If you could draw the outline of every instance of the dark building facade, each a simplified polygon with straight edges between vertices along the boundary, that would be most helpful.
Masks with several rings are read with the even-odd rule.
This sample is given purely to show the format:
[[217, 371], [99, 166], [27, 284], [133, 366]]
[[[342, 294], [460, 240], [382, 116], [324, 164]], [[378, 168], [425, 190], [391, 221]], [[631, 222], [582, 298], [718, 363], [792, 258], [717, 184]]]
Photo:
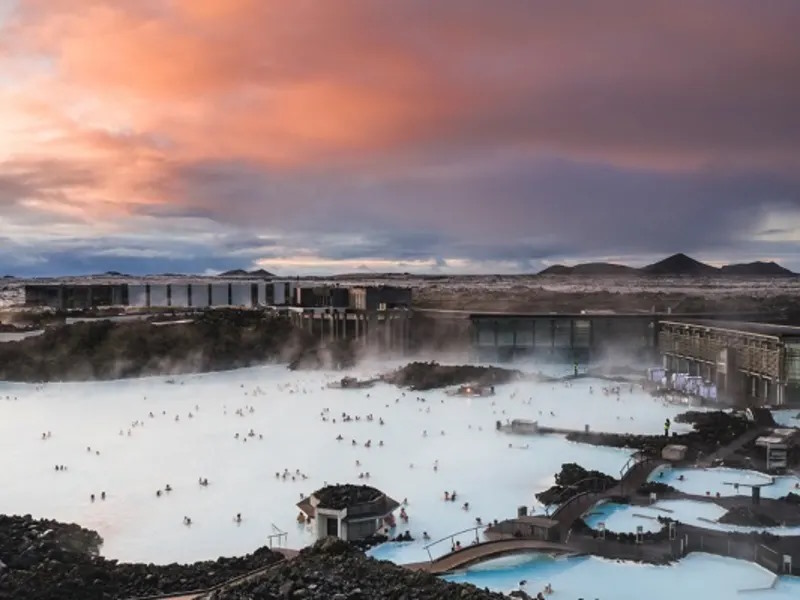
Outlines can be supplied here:
[[391, 286], [360, 286], [349, 289], [349, 299], [350, 307], [359, 310], [365, 310], [369, 311], [404, 308], [410, 308], [412, 303], [412, 292], [410, 288]]
[[800, 327], [744, 322], [716, 321], [663, 321], [659, 329], [659, 349], [663, 356], [663, 366], [669, 372], [680, 372], [699, 376], [716, 384], [720, 396], [732, 402], [750, 405], [773, 405], [800, 404]]

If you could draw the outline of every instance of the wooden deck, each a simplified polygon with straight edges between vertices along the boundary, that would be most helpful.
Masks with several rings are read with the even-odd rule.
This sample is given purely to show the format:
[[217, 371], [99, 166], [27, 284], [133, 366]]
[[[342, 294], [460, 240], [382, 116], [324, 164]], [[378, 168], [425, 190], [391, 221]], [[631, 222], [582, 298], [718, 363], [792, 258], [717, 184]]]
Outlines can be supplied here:
[[528, 552], [535, 552], [561, 554], [576, 554], [575, 550], [566, 544], [521, 538], [511, 538], [484, 542], [468, 546], [454, 552], [449, 553], [430, 562], [402, 565], [409, 569], [425, 571], [434, 574], [442, 574], [454, 571], [477, 563], [507, 555]]

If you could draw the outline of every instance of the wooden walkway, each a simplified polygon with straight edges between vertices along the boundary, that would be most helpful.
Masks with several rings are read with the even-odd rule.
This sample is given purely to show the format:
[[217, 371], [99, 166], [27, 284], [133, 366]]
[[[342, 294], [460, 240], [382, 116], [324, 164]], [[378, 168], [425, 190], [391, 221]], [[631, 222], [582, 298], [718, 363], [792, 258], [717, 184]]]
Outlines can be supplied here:
[[649, 459], [636, 463], [624, 474], [617, 485], [601, 491], [591, 492], [576, 495], [561, 506], [553, 513], [552, 518], [560, 522], [561, 536], [562, 540], [568, 541], [569, 532], [574, 522], [596, 503], [606, 498], [633, 495], [641, 485], [645, 483], [650, 475], [654, 470], [669, 461], [659, 459]]
[[565, 554], [575, 554], [575, 549], [565, 544], [522, 538], [508, 538], [471, 545], [447, 554], [431, 562], [417, 563], [402, 566], [406, 568], [425, 571], [434, 574], [442, 574], [454, 571], [477, 563], [507, 555], [528, 552], [535, 552]]
[[715, 462], [723, 460], [736, 452], [759, 437], [772, 429], [772, 427], [757, 427], [747, 431], [738, 438], [729, 444], [722, 447], [698, 461], [697, 466], [701, 468], [706, 468], [714, 466]]

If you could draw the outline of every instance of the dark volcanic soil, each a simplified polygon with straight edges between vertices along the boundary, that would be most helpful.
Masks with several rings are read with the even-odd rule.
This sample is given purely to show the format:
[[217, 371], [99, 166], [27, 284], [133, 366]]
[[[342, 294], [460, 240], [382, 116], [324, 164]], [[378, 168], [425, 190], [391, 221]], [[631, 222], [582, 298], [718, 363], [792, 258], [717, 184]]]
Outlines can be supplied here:
[[472, 586], [447, 583], [432, 575], [368, 558], [353, 546], [339, 540], [328, 538], [301, 552], [297, 558], [286, 561], [278, 554], [264, 548], [244, 557], [202, 562], [191, 565], [167, 565], [123, 564], [97, 556], [97, 550], [102, 541], [95, 532], [53, 521], [0, 515], [0, 600], [113, 600], [209, 589], [265, 567], [271, 567], [234, 587], [223, 588], [213, 593], [214, 600], [423, 600], [427, 599], [502, 600], [503, 595], [480, 590]]
[[98, 534], [75, 525], [68, 525], [49, 520], [35, 520], [28, 516], [0, 516], [0, 600], [109, 600], [208, 588], [254, 570], [278, 562], [282, 557], [266, 548], [262, 548], [249, 555], [236, 558], [226, 558], [187, 565], [172, 564], [164, 566], [119, 563], [97, 556], [97, 550], [102, 541]]
[[518, 371], [494, 367], [486, 367], [470, 365], [453, 366], [441, 365], [436, 362], [413, 362], [398, 370], [383, 376], [384, 381], [403, 387], [407, 387], [413, 390], [427, 390], [471, 383], [482, 385], [496, 385], [510, 382], [522, 378], [522, 373]]
[[482, 590], [470, 585], [451, 584], [423, 572], [410, 570], [388, 563], [368, 558], [347, 543], [331, 538], [319, 542], [313, 547], [302, 551], [298, 557], [241, 586], [232, 589], [215, 592], [211, 600], [437, 600], [502, 600], [506, 597], [501, 594]]
[[614, 486], [618, 481], [612, 477], [596, 470], [590, 471], [575, 463], [567, 463], [562, 465], [561, 471], [555, 475], [556, 484], [545, 491], [536, 494], [536, 498], [545, 505], [564, 503], [570, 498], [583, 492], [603, 490]]
[[729, 444], [754, 426], [741, 415], [719, 411], [703, 413], [691, 412], [676, 416], [676, 422], [692, 422], [693, 431], [683, 434], [675, 434], [669, 437], [661, 435], [647, 435], [575, 432], [567, 435], [567, 440], [596, 445], [631, 448], [652, 456], [659, 455], [664, 446], [671, 444], [682, 444], [688, 447], [687, 459], [691, 459], [712, 453], [720, 447]]

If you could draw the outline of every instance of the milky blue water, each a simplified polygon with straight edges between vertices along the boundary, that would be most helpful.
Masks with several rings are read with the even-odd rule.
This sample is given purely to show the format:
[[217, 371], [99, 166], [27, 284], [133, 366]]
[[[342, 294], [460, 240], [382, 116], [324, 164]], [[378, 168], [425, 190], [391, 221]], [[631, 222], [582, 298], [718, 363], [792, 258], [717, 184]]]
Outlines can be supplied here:
[[723, 531], [741, 532], [766, 531], [775, 535], [800, 535], [800, 526], [786, 527], [750, 527], [730, 525], [717, 522], [728, 510], [712, 502], [688, 500], [661, 500], [649, 506], [622, 505], [611, 502], [598, 504], [587, 512], [584, 519], [591, 527], [596, 528], [599, 523], [604, 522], [607, 530], [618, 532], [635, 532], [638, 525], [646, 531], [658, 531], [663, 527], [657, 522], [657, 517], [667, 517], [694, 526]]
[[[309, 528], [296, 523], [298, 500], [327, 483], [371, 483], [399, 501], [407, 497], [413, 543], [375, 550], [402, 563], [427, 559], [421, 534], [426, 530], [433, 540], [475, 525], [476, 516], [486, 522], [515, 515], [519, 506], [535, 507], [534, 494], [550, 486], [562, 463], [574, 462], [618, 476], [631, 451], [574, 444], [559, 436], [522, 437], [496, 432], [495, 421], [516, 418], [536, 419], [546, 425], [642, 432], [658, 431], [666, 417], [674, 418], [684, 407], [663, 404], [640, 391], [610, 398], [598, 392], [603, 382], [586, 380], [572, 386], [529, 383], [499, 387], [496, 398], [452, 398], [440, 390], [417, 395], [383, 384], [368, 390], [331, 390], [324, 385], [343, 374], [290, 372], [282, 365], [203, 375], [108, 382], [29, 385], [0, 383], [0, 469], [3, 475], [0, 511], [75, 522], [98, 531], [104, 538], [103, 554], [120, 560], [157, 562], [188, 561], [247, 553], [265, 544], [276, 528], [288, 534], [281, 544], [298, 549], [314, 540]], [[397, 365], [380, 364], [353, 373], [369, 376]], [[443, 491], [458, 491], [459, 503], [444, 502]], [[434, 547], [434, 553], [446, 553], [450, 542]], [[361, 420], [342, 423], [343, 412]], [[175, 491], [156, 498], [168, 483]], [[210, 480], [207, 489], [198, 485], [200, 476]], [[237, 512], [244, 517], [240, 526], [232, 521]], [[193, 519], [192, 527], [182, 525], [184, 515]], [[275, 479], [287, 468], [293, 477]], [[55, 471], [56, 464], [68, 466], [66, 472]]]
[[744, 495], [749, 497], [753, 486], [758, 486], [762, 497], [773, 498], [779, 498], [785, 496], [790, 492], [800, 493], [800, 477], [794, 476], [774, 477], [754, 471], [725, 468], [701, 469], [673, 468], [666, 466], [655, 470], [650, 476], [648, 480], [667, 484], [684, 493], [704, 496], [709, 495], [713, 497], [718, 493], [722, 496]]
[[656, 566], [617, 562], [593, 557], [555, 558], [544, 556], [524, 556], [488, 562], [459, 574], [446, 577], [449, 581], [471, 584], [507, 593], [517, 589], [522, 589], [534, 596], [548, 584], [552, 586], [553, 594], [546, 597], [555, 599], [644, 600], [732, 600], [739, 597], [751, 600], [797, 600], [800, 596], [800, 578], [777, 578], [771, 573], [752, 563], [694, 552], [672, 566]]
[[[103, 555], [122, 560], [162, 563], [191, 561], [247, 553], [265, 544], [276, 531], [287, 532], [280, 545], [298, 548], [314, 541], [310, 528], [296, 523], [296, 501], [327, 483], [370, 483], [400, 501], [407, 498], [413, 543], [382, 545], [370, 554], [404, 564], [428, 559], [422, 531], [435, 540], [474, 526], [476, 516], [486, 521], [514, 516], [519, 505], [541, 511], [533, 495], [549, 487], [562, 463], [573, 462], [617, 476], [631, 452], [570, 443], [560, 436], [522, 437], [495, 432], [495, 422], [518, 418], [537, 420], [543, 425], [618, 432], [661, 433], [664, 418], [673, 418], [688, 407], [655, 399], [640, 391], [603, 395], [604, 382], [586, 379], [572, 385], [523, 383], [499, 387], [496, 398], [453, 398], [440, 391], [418, 394], [383, 385], [367, 390], [332, 390], [325, 386], [342, 373], [294, 373], [278, 366], [203, 375], [113, 382], [30, 385], [0, 383], [0, 469], [4, 472], [0, 512], [71, 521], [99, 531], [104, 538]], [[524, 578], [535, 595], [538, 586], [551, 581], [557, 598], [685, 598], [689, 600], [732, 598], [739, 589], [769, 585], [772, 576], [752, 564], [694, 554], [674, 567], [652, 567], [617, 563], [591, 558], [562, 559], [519, 557], [489, 563], [450, 578], [509, 592]], [[714, 470], [710, 472], [684, 472], [686, 489], [730, 491], [725, 482], [764, 482], [760, 474]], [[714, 504], [660, 504], [636, 512], [655, 515], [660, 507], [682, 521], [719, 518]], [[606, 505], [596, 517], [623, 531], [654, 522], [634, 516], [628, 508]], [[795, 580], [780, 580], [774, 590], [747, 598], [799, 598], [800, 588]], [[795, 481], [789, 477], [774, 482], [765, 494], [781, 496]], [[396, 365], [382, 364], [352, 373], [358, 376], [375, 374]], [[430, 549], [433, 557], [450, 551], [450, 539]], [[459, 503], [444, 502], [443, 491], [458, 490]], [[155, 492], [169, 483], [174, 491], [157, 498]], [[474, 532], [457, 537], [464, 545], [473, 540]], [[207, 489], [198, 485], [198, 476], [210, 479]], [[361, 419], [343, 424], [341, 413]], [[286, 468], [293, 475], [285, 479], [274, 476]], [[242, 524], [232, 522], [236, 512], [244, 515]], [[191, 528], [182, 525], [184, 515], [193, 519]], [[675, 486], [675, 472], [663, 475]], [[68, 466], [67, 472], [55, 471], [56, 464]], [[551, 365], [551, 374], [567, 374]]]

